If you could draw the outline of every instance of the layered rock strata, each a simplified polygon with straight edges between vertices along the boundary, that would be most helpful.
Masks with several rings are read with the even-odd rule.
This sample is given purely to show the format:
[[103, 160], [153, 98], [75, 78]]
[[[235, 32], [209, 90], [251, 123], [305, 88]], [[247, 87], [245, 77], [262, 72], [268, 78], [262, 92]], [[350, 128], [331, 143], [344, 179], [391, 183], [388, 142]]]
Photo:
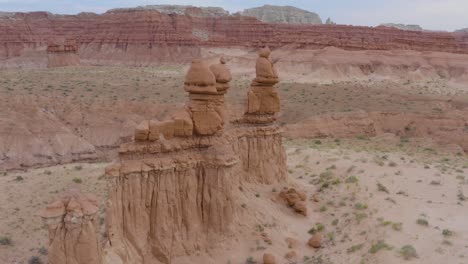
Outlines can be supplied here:
[[78, 53], [78, 47], [75, 40], [65, 40], [67, 41], [59, 42], [55, 41], [48, 44], [47, 50], [48, 58], [48, 63], [47, 67], [49, 68], [71, 66], [76, 66], [80, 64], [80, 61]]
[[184, 61], [200, 55], [200, 47], [258, 47], [265, 45], [275, 48], [287, 45], [294, 45], [298, 48], [321, 48], [332, 46], [348, 50], [391, 50], [400, 49], [422, 51], [436, 51], [468, 54], [468, 35], [464, 33], [402, 31], [394, 28], [378, 28], [336, 25], [297, 25], [264, 23], [252, 17], [239, 16], [203, 17], [188, 15], [166, 14], [153, 10], [137, 9], [108, 12], [101, 15], [86, 13], [62, 16], [43, 12], [23, 13], [15, 13], [5, 17], [0, 17], [0, 58], [5, 59], [23, 56], [27, 57], [36, 52], [41, 52], [47, 47], [47, 40], [58, 38], [69, 38], [77, 40], [81, 62], [91, 64], [123, 64], [141, 65], [164, 61], [177, 62]]
[[98, 217], [99, 204], [95, 196], [81, 193], [78, 189], [73, 189], [60, 199], [49, 204], [46, 209], [39, 214], [44, 219], [49, 231], [49, 243], [48, 256], [50, 264], [62, 264], [66, 263], [81, 264], [98, 264], [102, 263], [102, 252], [100, 240]]

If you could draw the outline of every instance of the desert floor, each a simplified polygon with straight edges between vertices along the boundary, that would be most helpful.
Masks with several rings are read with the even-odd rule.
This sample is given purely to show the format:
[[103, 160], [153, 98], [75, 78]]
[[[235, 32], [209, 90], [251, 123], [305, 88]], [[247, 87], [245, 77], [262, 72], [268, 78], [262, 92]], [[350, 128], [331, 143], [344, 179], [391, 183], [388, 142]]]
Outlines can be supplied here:
[[[344, 138], [312, 139], [285, 138], [290, 178], [288, 186], [247, 186], [242, 202], [253, 215], [254, 221], [243, 227], [244, 239], [214, 248], [210, 258], [183, 260], [192, 263], [220, 263], [245, 264], [261, 263], [261, 257], [266, 251], [275, 254], [280, 263], [289, 263], [283, 256], [293, 250], [298, 256], [292, 263], [316, 264], [321, 263], [468, 263], [468, 158], [466, 154], [450, 151], [427, 138], [399, 137], [393, 134], [383, 134], [372, 139], [361, 135]], [[108, 138], [118, 138], [123, 119], [137, 121], [150, 117], [164, 118], [171, 110], [183, 104], [187, 98], [183, 88], [183, 77], [186, 67], [178, 65], [144, 68], [110, 67], [78, 67], [58, 69], [0, 70], [0, 113], [18, 113], [10, 119], [29, 129], [31, 133], [41, 131], [42, 120], [31, 121], [26, 118], [30, 107], [43, 109], [57, 117], [57, 123], [76, 135], [94, 144]], [[311, 117], [329, 113], [353, 112], [357, 110], [439, 114], [468, 106], [468, 89], [464, 86], [452, 85], [442, 80], [429, 80], [417, 82], [370, 79], [366, 81], [348, 81], [321, 83], [307, 83], [281, 82], [278, 87], [282, 100], [282, 112], [279, 118], [280, 125], [299, 124]], [[37, 213], [71, 186], [79, 186], [82, 190], [96, 194], [104, 201], [106, 196], [106, 183], [103, 173], [107, 163], [74, 163], [4, 172], [0, 168], [0, 263], [27, 263], [39, 259], [47, 263], [47, 231]], [[240, 115], [253, 74], [236, 74], [227, 97], [233, 119]], [[309, 213], [306, 217], [295, 214], [280, 201], [277, 194], [286, 187], [292, 187], [307, 192]], [[324, 247], [316, 251], [305, 245], [313, 232], [321, 232], [324, 237]], [[119, 146], [117, 141], [102, 144], [103, 149]], [[105, 223], [104, 203], [100, 215], [103, 231]], [[285, 240], [289, 237], [297, 241], [296, 245], [288, 246]], [[47, 144], [48, 138], [38, 138]], [[9, 121], [9, 114], [2, 117]]]
[[[289, 251], [297, 252], [297, 263], [402, 263], [405, 257], [409, 258], [408, 263], [467, 263], [468, 237], [467, 207], [468, 181], [468, 157], [443, 153], [430, 140], [416, 139], [408, 140], [389, 135], [376, 138], [293, 140], [286, 140], [289, 170], [291, 180], [288, 186], [251, 187], [245, 195], [245, 201], [249, 210], [271, 212], [267, 214], [257, 213], [255, 225], [245, 227], [245, 240], [226, 248], [215, 250], [214, 258], [206, 263], [261, 263], [261, 257], [266, 251], [275, 254], [281, 263], [289, 263], [283, 257]], [[105, 163], [88, 164], [78, 163], [31, 170], [19, 173], [7, 173], [0, 177], [0, 198], [1, 203], [0, 234], [3, 242], [8, 237], [10, 242], [0, 246], [0, 263], [25, 263], [34, 256], [47, 261], [47, 232], [37, 212], [71, 186], [79, 186], [82, 190], [94, 193], [104, 199], [106, 195], [106, 184], [103, 174]], [[297, 215], [279, 201], [278, 194], [284, 187], [294, 187], [307, 193], [309, 213], [307, 217]], [[324, 235], [324, 245], [322, 249], [312, 251], [306, 244], [311, 232], [316, 230]], [[289, 237], [297, 240], [297, 244], [289, 247], [285, 241]], [[102, 205], [101, 224], [105, 224], [104, 205]]]

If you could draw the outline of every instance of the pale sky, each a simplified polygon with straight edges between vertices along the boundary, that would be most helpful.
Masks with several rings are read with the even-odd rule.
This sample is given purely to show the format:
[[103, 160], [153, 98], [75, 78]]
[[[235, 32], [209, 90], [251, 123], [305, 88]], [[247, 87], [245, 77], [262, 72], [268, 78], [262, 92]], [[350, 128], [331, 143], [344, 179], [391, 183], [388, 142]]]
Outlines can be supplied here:
[[318, 13], [324, 21], [329, 16], [336, 22], [340, 24], [362, 25], [373, 26], [387, 22], [421, 25], [424, 29], [437, 30], [453, 30], [463, 28], [468, 28], [468, 0], [292, 0], [288, 1], [274, 0], [265, 1], [239, 0], [201, 0], [197, 1], [185, 0], [160, 1], [152, 0], [0, 0], [0, 11], [16, 11], [20, 12], [33, 11], [47, 11], [64, 14], [75, 14], [81, 12], [89, 12], [102, 13], [109, 9], [121, 7], [134, 7], [140, 5], [163, 4], [173, 4], [203, 6], [218, 6], [233, 12], [266, 4], [279, 5], [290, 5]]

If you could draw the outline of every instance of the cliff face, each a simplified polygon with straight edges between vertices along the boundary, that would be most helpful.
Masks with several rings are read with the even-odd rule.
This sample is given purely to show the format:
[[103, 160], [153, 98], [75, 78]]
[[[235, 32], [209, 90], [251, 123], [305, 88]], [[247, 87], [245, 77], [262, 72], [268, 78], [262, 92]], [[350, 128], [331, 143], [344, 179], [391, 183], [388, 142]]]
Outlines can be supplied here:
[[43, 53], [49, 40], [57, 37], [76, 39], [78, 45], [81, 62], [87, 64], [124, 64], [139, 65], [162, 61], [177, 62], [186, 61], [200, 54], [200, 47], [236, 46], [257, 47], [268, 45], [274, 48], [287, 45], [293, 45], [298, 48], [319, 48], [333, 46], [348, 50], [364, 50], [368, 49], [379, 50], [405, 49], [423, 51], [438, 51], [458, 53], [468, 53], [468, 33], [450, 33], [403, 31], [392, 28], [376, 28], [335, 25], [297, 25], [264, 23], [252, 17], [236, 16], [206, 17], [166, 14], [151, 10], [128, 10], [97, 15], [88, 13], [69, 16], [60, 16], [42, 12], [28, 13], [18, 13], [8, 16], [0, 17], [0, 58], [5, 59], [23, 56], [28, 57], [32, 53]]
[[281, 6], [265, 5], [263, 6], [244, 10], [240, 15], [254, 17], [264, 22], [269, 23], [301, 24], [322, 24], [322, 21], [318, 14], [290, 6]]

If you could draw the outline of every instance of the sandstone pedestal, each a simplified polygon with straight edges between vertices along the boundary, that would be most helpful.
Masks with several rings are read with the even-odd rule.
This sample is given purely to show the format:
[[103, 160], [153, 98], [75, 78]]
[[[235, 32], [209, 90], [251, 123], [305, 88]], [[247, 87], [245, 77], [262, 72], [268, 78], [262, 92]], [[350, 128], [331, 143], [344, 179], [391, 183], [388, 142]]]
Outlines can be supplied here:
[[233, 235], [231, 224], [235, 218], [237, 205], [235, 203], [240, 172], [239, 159], [234, 153], [228, 137], [222, 136], [207, 137], [175, 138], [169, 141], [165, 140], [151, 143], [130, 143], [121, 146], [120, 156], [121, 162], [110, 167], [106, 171], [109, 188], [109, 201], [107, 211], [110, 249], [126, 263], [170, 263], [176, 257], [194, 254], [200, 250], [207, 250], [221, 240]]

